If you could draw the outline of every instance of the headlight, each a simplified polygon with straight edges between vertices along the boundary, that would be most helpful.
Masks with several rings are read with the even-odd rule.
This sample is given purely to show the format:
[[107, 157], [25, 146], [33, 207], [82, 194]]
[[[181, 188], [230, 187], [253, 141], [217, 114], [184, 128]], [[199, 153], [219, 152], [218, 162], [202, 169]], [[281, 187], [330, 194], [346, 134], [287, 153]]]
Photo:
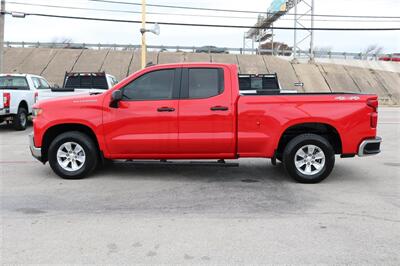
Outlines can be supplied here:
[[37, 117], [42, 114], [43, 110], [40, 108], [33, 108], [32, 113], [32, 115], [33, 117]]

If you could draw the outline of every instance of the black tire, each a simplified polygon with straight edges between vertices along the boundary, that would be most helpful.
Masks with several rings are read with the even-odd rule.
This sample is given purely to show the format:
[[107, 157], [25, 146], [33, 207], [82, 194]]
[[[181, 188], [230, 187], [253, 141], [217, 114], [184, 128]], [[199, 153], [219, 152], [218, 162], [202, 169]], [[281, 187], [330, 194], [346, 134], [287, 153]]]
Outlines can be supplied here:
[[21, 131], [26, 129], [27, 125], [28, 118], [28, 114], [27, 110], [23, 107], [19, 107], [18, 110], [17, 114], [14, 116], [13, 121], [13, 126], [15, 130], [17, 130]]
[[[283, 160], [284, 166], [288, 174], [297, 181], [301, 183], [318, 183], [328, 177], [332, 170], [334, 166], [335, 162], [335, 154], [334, 150], [331, 145], [325, 138], [315, 134], [303, 134], [296, 137], [289, 142], [285, 148], [283, 155]], [[323, 166], [317, 173], [313, 174], [305, 174], [301, 172], [302, 168], [298, 169], [295, 164], [295, 159], [296, 153], [306, 145], [312, 145], [318, 147], [324, 154], [325, 158], [325, 162]], [[314, 166], [309, 166], [316, 171], [318, 171]], [[304, 168], [307, 166], [305, 163]], [[297, 160], [300, 158], [298, 156]]]
[[[98, 154], [98, 149], [93, 140], [85, 134], [77, 131], [69, 131], [61, 134], [54, 139], [50, 145], [48, 152], [48, 160], [51, 167], [56, 174], [61, 177], [65, 179], [81, 179], [87, 176], [97, 167], [99, 155]], [[58, 149], [67, 142], [71, 142], [79, 144], [83, 149], [85, 157], [85, 161], [82, 164], [81, 168], [75, 171], [68, 171], [63, 168], [58, 161], [57, 156]]]

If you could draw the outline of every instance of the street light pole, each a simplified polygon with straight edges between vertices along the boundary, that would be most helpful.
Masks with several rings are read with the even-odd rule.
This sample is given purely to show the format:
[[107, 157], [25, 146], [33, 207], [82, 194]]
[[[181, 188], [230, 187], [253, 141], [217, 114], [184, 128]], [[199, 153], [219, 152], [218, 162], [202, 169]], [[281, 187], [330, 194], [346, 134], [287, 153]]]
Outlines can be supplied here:
[[4, 72], [3, 71], [4, 57], [4, 37], [5, 19], [5, 13], [4, 15], [5, 9], [5, 0], [1, 0], [1, 6], [0, 11], [1, 9], [0, 20], [0, 73]]
[[146, 57], [147, 53], [146, 40], [146, 34], [145, 36], [146, 30], [146, 0], [142, 0], [142, 25], [141, 32], [142, 36], [141, 51], [141, 67], [143, 70], [146, 66]]

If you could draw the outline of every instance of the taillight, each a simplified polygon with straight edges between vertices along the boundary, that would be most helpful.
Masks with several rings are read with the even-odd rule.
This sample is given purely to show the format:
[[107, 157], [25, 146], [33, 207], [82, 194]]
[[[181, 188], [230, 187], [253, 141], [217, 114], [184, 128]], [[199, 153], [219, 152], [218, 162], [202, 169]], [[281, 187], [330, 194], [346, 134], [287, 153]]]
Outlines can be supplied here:
[[375, 97], [374, 99], [368, 99], [367, 101], [367, 105], [372, 108], [373, 108], [375, 112], [377, 112], [378, 106], [378, 101]]
[[373, 112], [371, 112], [370, 117], [370, 125], [372, 128], [376, 128], [377, 127], [378, 117], [377, 110], [378, 112], [378, 106], [379, 104], [377, 99], [375, 98], [371, 99], [368, 99], [367, 101], [367, 105], [373, 109]]
[[5, 108], [9, 108], [10, 106], [10, 93], [3, 93], [3, 107]]
[[38, 100], [38, 92], [35, 92], [34, 97], [34, 102], [35, 104]]

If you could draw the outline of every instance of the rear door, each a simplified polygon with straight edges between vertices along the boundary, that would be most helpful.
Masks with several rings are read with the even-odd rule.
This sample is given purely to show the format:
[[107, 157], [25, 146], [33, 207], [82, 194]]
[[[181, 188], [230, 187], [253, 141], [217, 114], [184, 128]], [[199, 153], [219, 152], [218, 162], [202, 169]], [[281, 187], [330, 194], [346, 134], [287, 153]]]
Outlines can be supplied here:
[[177, 153], [178, 141], [178, 102], [181, 77], [181, 68], [169, 68], [145, 73], [131, 82], [121, 89], [123, 94], [123, 100], [119, 102], [119, 108], [114, 108], [106, 107], [104, 114], [104, 130], [105, 140], [109, 151], [113, 158], [168, 158], [168, 155]]
[[232, 102], [230, 72], [228, 68], [220, 67], [216, 67], [198, 68], [193, 67], [182, 69], [182, 77], [181, 98], [179, 104], [179, 152], [187, 157], [200, 158], [229, 158], [234, 157], [235, 152], [234, 131], [235, 127], [234, 122], [234, 104]]

